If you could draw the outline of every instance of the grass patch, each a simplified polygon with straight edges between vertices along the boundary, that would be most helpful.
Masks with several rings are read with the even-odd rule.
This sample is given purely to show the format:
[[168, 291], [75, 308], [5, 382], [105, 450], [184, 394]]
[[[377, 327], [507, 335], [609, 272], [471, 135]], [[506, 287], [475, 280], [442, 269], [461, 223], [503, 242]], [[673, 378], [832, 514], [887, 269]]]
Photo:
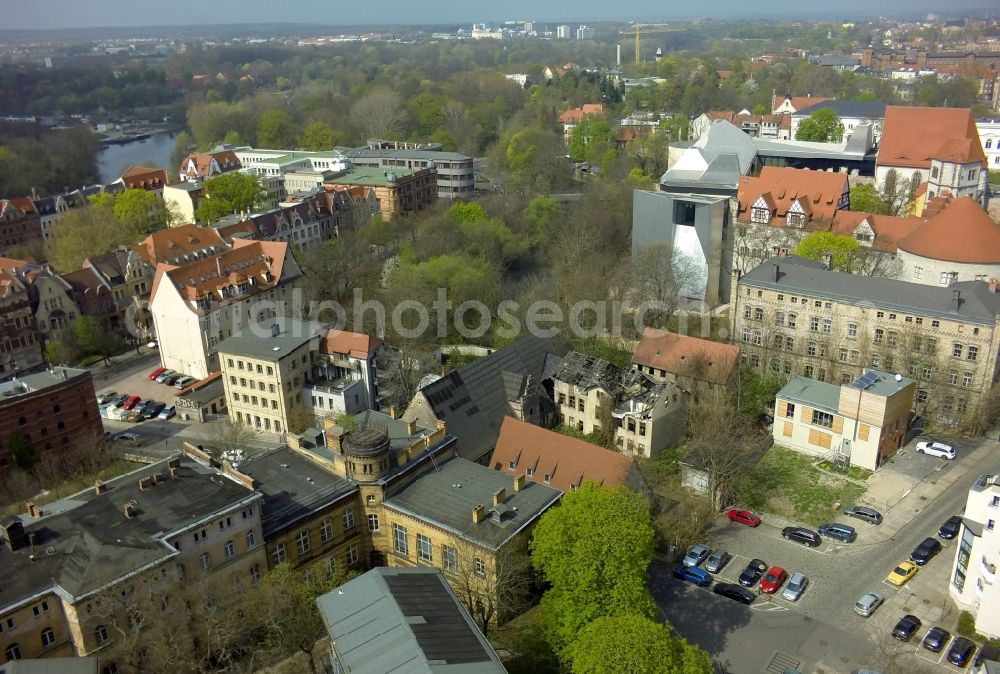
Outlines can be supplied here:
[[795, 520], [814, 525], [833, 520], [843, 507], [852, 503], [865, 492], [864, 487], [824, 473], [814, 466], [814, 458], [777, 446], [768, 450], [747, 477], [743, 486], [743, 495], [748, 507], [774, 513]]
[[620, 348], [616, 346], [597, 339], [590, 339], [585, 344], [577, 345], [576, 350], [591, 356], [604, 359], [623, 369], [631, 369], [632, 351], [624, 348]]
[[860, 480], [866, 480], [873, 475], [873, 471], [856, 466], [851, 465], [844, 469], [827, 461], [819, 462], [819, 467], [824, 470], [842, 474], [849, 478]]
[[[69, 478], [40, 494], [30, 499], [35, 505], [41, 506], [67, 497], [78, 492], [92, 488], [96, 480], [107, 481], [140, 468], [145, 464], [120, 459], [116, 459], [95, 474], [80, 475]], [[11, 502], [0, 508], [0, 515], [15, 515], [25, 511], [24, 502]]]
[[574, 428], [561, 424], [551, 429], [556, 432], [567, 436], [582, 440], [589, 443], [615, 451], [619, 451], [614, 446], [610, 438], [606, 434], [596, 433], [587, 434]]
[[969, 611], [962, 611], [959, 616], [956, 630], [959, 634], [979, 642], [996, 647], [1000, 647], [1000, 639], [989, 639], [977, 633], [975, 629], [975, 618]]

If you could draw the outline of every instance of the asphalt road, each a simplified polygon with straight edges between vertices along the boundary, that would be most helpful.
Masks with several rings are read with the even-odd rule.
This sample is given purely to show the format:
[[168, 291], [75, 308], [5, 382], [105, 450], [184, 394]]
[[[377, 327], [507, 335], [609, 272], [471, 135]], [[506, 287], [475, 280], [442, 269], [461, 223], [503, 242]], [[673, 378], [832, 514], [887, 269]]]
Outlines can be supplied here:
[[[665, 617], [683, 636], [707, 649], [732, 674], [782, 673], [785, 666], [799, 667], [801, 672], [812, 672], [821, 661], [825, 672], [850, 672], [857, 667], [867, 666], [875, 668], [880, 656], [877, 635], [885, 634], [904, 613], [911, 612], [916, 604], [943, 603], [946, 597], [948, 572], [954, 557], [956, 541], [941, 541], [945, 548], [917, 573], [929, 578], [933, 575], [937, 592], [923, 596], [909, 585], [900, 590], [884, 582], [886, 575], [926, 537], [935, 536], [939, 525], [965, 505], [968, 486], [980, 471], [975, 467], [932, 502], [918, 501], [895, 506], [914, 510], [914, 518], [889, 540], [877, 543], [864, 543], [874, 526], [845, 516], [838, 520], [856, 527], [860, 541], [852, 544], [834, 544], [826, 540], [816, 549], [782, 539], [780, 529], [765, 522], [755, 530], [721, 517], [708, 543], [725, 549], [734, 557], [716, 578], [733, 583], [753, 556], [773, 565], [783, 566], [790, 574], [801, 570], [811, 581], [800, 600], [793, 604], [779, 597], [762, 597], [750, 608], [671, 578], [669, 565], [656, 563], [651, 573], [651, 587]], [[872, 618], [863, 618], [853, 613], [853, 603], [869, 590], [882, 594], [887, 601]], [[911, 453], [896, 460], [909, 462], [902, 470], [933, 472], [943, 460]], [[957, 671], [947, 665], [936, 665], [938, 671]]]

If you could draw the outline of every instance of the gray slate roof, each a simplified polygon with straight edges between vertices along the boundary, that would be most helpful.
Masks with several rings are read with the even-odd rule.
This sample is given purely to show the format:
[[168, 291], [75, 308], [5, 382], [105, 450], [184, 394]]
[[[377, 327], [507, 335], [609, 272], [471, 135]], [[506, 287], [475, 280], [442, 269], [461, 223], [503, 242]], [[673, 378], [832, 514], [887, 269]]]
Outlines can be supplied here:
[[807, 117], [817, 111], [824, 109], [832, 109], [840, 118], [868, 118], [873, 119], [884, 118], [886, 105], [883, 101], [875, 101], [830, 100], [809, 106], [793, 113], [793, 117]]
[[841, 390], [840, 386], [801, 376], [797, 376], [792, 379], [777, 393], [776, 397], [782, 399], [805, 404], [834, 413], [838, 410]]
[[254, 329], [244, 326], [241, 332], [227, 338], [216, 347], [220, 354], [240, 355], [258, 359], [277, 362], [313, 339], [318, 339], [326, 330], [317, 323], [278, 316], [272, 323], [277, 326], [278, 334], [274, 335], [266, 324]]
[[[528, 481], [520, 491], [515, 492], [510, 477], [481, 465], [461, 458], [455, 458], [439, 466], [438, 470], [425, 474], [384, 501], [385, 507], [417, 516], [487, 548], [495, 549], [539, 516], [562, 496], [562, 492], [546, 485]], [[506, 500], [500, 505], [504, 513], [499, 524], [489, 516], [477, 524], [472, 521], [472, 510], [480, 504], [491, 510], [493, 494], [501, 489], [506, 489]], [[411, 552], [415, 557], [416, 551], [411, 548]]]
[[[920, 315], [993, 326], [1000, 309], [1000, 294], [991, 293], [985, 281], [958, 282], [946, 287], [934, 286], [878, 277], [861, 276], [827, 270], [817, 263], [792, 256], [771, 258], [741, 277], [739, 285], [798, 293], [853, 305], [863, 305]], [[780, 280], [775, 280], [775, 266], [780, 267]], [[956, 306], [954, 292], [960, 292], [960, 303]]]
[[437, 568], [375, 568], [344, 584], [337, 589], [318, 598], [317, 604], [328, 632], [343, 663], [354, 674], [449, 674], [502, 674], [507, 671]]

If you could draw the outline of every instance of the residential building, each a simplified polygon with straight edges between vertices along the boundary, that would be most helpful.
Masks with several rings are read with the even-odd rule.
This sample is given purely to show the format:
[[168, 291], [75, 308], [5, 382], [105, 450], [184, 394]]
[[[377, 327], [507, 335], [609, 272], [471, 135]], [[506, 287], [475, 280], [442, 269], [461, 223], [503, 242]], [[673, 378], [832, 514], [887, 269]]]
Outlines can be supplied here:
[[333, 214], [335, 227], [356, 230], [369, 224], [373, 217], [380, 214], [380, 204], [373, 188], [361, 186], [339, 185], [328, 185], [324, 184], [322, 196], [327, 200], [327, 209]]
[[[850, 236], [859, 242], [859, 246], [891, 255], [891, 264], [884, 265], [885, 273], [877, 274], [896, 278], [904, 273], [898, 261], [896, 255], [898, 243], [925, 223], [925, 219], [916, 215], [896, 216], [868, 213], [861, 211], [838, 210], [834, 216], [830, 231], [836, 234]], [[781, 248], [775, 250], [772, 246], [771, 255], [780, 254]]]
[[193, 223], [197, 221], [195, 214], [202, 204], [206, 197], [202, 183], [197, 180], [186, 180], [172, 185], [164, 186], [163, 197], [166, 206], [175, 212], [179, 223]]
[[556, 35], [557, 39], [570, 39], [571, 35], [571, 27], [568, 25], [558, 25], [556, 28]]
[[507, 416], [502, 425], [500, 436], [491, 458], [492, 468], [513, 478], [523, 475], [528, 481], [550, 485], [564, 493], [580, 487], [584, 482], [593, 482], [607, 487], [624, 486], [638, 492], [644, 492], [646, 487], [633, 457], [528, 423]]
[[853, 383], [837, 385], [804, 377], [794, 377], [777, 393], [772, 436], [775, 443], [797, 451], [875, 471], [892, 457], [904, 444], [917, 384], [911, 379], [866, 368], [862, 375]]
[[5, 520], [0, 530], [6, 544], [0, 547], [0, 559], [8, 584], [0, 603], [0, 622], [5, 627], [0, 641], [9, 659], [42, 657], [91, 656], [98, 653], [107, 668], [123, 660], [130, 645], [121, 633], [138, 629], [128, 616], [155, 608], [157, 619], [183, 606], [183, 602], [168, 603], [168, 598], [193, 585], [205, 593], [217, 588], [237, 588], [259, 580], [266, 567], [260, 517], [261, 495], [222, 472], [183, 456], [148, 466], [52, 504], [43, 510], [29, 504], [29, 515]]
[[842, 137], [831, 142], [845, 142], [849, 141], [858, 127], [864, 126], [866, 134], [871, 129], [872, 143], [877, 146], [881, 138], [885, 118], [886, 104], [879, 101], [847, 101], [828, 99], [809, 106], [797, 109], [791, 113], [791, 138], [795, 139], [800, 124], [814, 113], [823, 110], [832, 110], [839, 118], [844, 127], [844, 132]]
[[133, 165], [124, 172], [120, 178], [126, 189], [141, 189], [155, 194], [162, 199], [163, 195], [163, 189], [169, 182], [166, 171], [163, 169]]
[[734, 281], [730, 305], [733, 339], [741, 344], [746, 362], [752, 367], [790, 376], [799, 375], [837, 384], [855, 382], [866, 367], [898, 372], [916, 381], [915, 411], [943, 423], [958, 423], [978, 413], [978, 406], [996, 379], [998, 370], [1000, 297], [995, 285], [982, 281], [963, 281], [944, 287], [830, 271], [820, 264], [792, 256], [773, 258]]
[[980, 119], [976, 121], [977, 130], [986, 160], [988, 170], [1000, 171], [1000, 119], [992, 118]]
[[504, 674], [506, 670], [491, 646], [440, 571], [432, 568], [377, 568], [349, 581], [333, 591], [318, 598], [317, 604], [329, 637], [334, 671], [348, 671], [354, 674], [380, 674], [389, 671], [427, 672], [465, 671], [480, 674]]
[[1000, 517], [1000, 473], [983, 473], [978, 476], [969, 490], [949, 580], [949, 593], [952, 600], [963, 610], [972, 613], [975, 618], [975, 629], [977, 633], [992, 639], [1000, 638], [1000, 586], [997, 582], [997, 567], [1000, 562], [1000, 528], [996, 525]]
[[29, 263], [18, 270], [19, 276], [27, 286], [32, 308], [43, 344], [52, 339], [66, 339], [72, 330], [74, 320], [80, 314], [80, 310], [73, 298], [72, 288], [68, 282], [52, 271], [48, 265], [44, 264]]
[[577, 28], [575, 35], [577, 40], [592, 39], [595, 35], [595, 28], [584, 25], [582, 25]]
[[7, 473], [15, 462], [11, 452], [12, 437], [19, 435], [30, 442], [35, 455], [40, 458], [47, 453], [67, 449], [72, 444], [103, 441], [104, 431], [97, 405], [92, 376], [88, 370], [54, 366], [46, 370], [30, 374], [18, 374], [15, 378], [0, 384], [0, 474]]
[[784, 96], [776, 96], [773, 103], [773, 114], [792, 114], [798, 111], [820, 103], [833, 100], [827, 97], [793, 96], [789, 93]]
[[354, 414], [366, 409], [379, 410], [377, 357], [381, 348], [381, 340], [366, 334], [332, 329], [328, 329], [321, 335], [312, 365], [312, 384], [303, 391], [304, 404], [311, 405], [314, 416]]
[[342, 214], [338, 213], [336, 221], [329, 210], [325, 195], [316, 194], [305, 196], [289, 196], [276, 208], [257, 213], [225, 216], [213, 225], [223, 239], [243, 238], [255, 240], [282, 241], [291, 245], [295, 251], [303, 251], [320, 243], [339, 236], [339, 224], [345, 220]]
[[560, 116], [558, 122], [563, 125], [564, 136], [567, 141], [570, 139], [573, 129], [583, 121], [587, 117], [603, 115], [603, 103], [586, 103], [579, 107], [570, 109], [563, 112]]
[[117, 304], [111, 289], [92, 268], [84, 268], [74, 272], [61, 275], [62, 280], [69, 286], [72, 299], [79, 309], [81, 315], [89, 316], [98, 320], [109, 332], [113, 332], [123, 339], [131, 337], [125, 328], [120, 324]]
[[3, 318], [0, 324], [0, 381], [17, 372], [26, 372], [42, 365], [41, 341], [31, 304], [27, 286], [16, 272], [26, 263], [23, 261], [0, 257], [0, 314]]
[[432, 428], [439, 422], [446, 423], [453, 434], [461, 438], [459, 453], [464, 458], [475, 461], [486, 462], [498, 438], [503, 420], [507, 416], [544, 426], [553, 424], [555, 416], [554, 402], [541, 383], [556, 365], [558, 357], [553, 351], [556, 347], [551, 339], [526, 335], [488, 355], [475, 360], [420, 388], [410, 401], [402, 419]]
[[869, 46], [861, 50], [861, 65], [879, 71], [883, 71], [895, 66], [912, 65], [919, 69], [929, 67], [954, 66], [964, 66], [974, 68], [980, 66], [995, 69], [1000, 67], [1000, 55], [990, 51], [977, 53], [973, 51], [929, 51], [925, 48], [900, 50], [891, 48], [876, 48]]
[[238, 157], [233, 150], [225, 149], [209, 153], [191, 152], [182, 162], [178, 172], [179, 177], [182, 182], [193, 181], [203, 181], [224, 174], [240, 170], [242, 166]]
[[691, 123], [690, 132], [690, 138], [694, 140], [700, 139], [709, 129], [714, 121], [723, 120], [728, 122], [750, 136], [768, 139], [780, 139], [787, 140], [791, 138], [791, 116], [778, 114], [766, 115], [754, 115], [745, 110], [738, 112], [730, 110], [720, 110], [703, 113]]
[[646, 327], [635, 350], [631, 361], [635, 370], [654, 380], [674, 383], [684, 392], [696, 395], [702, 387], [727, 387], [734, 378], [740, 358], [740, 347], [650, 327]]
[[292, 310], [292, 292], [302, 274], [286, 242], [233, 240], [231, 248], [214, 255], [183, 264], [159, 263], [156, 268], [149, 305], [158, 339], [162, 366], [202, 379], [220, 369], [216, 348], [223, 340], [255, 325], [269, 327], [275, 317], [288, 315]]
[[885, 116], [884, 131], [878, 151], [875, 175], [877, 187], [884, 190], [887, 182], [898, 193], [908, 190], [916, 191], [917, 187], [926, 182], [926, 194], [930, 200], [946, 191], [955, 197], [970, 196], [985, 206], [987, 195], [987, 168], [986, 159], [971, 109], [887, 106]]
[[32, 200], [27, 197], [16, 197], [8, 199], [0, 199], [0, 254], [15, 246], [31, 246], [41, 244], [43, 239], [41, 225], [41, 219]]
[[474, 159], [461, 153], [442, 151], [439, 145], [430, 143], [417, 144], [403, 141], [392, 141], [376, 139], [369, 139], [365, 147], [340, 149], [342, 153], [355, 167], [380, 169], [400, 174], [400, 168], [415, 172], [424, 169], [434, 169], [438, 198], [448, 199], [461, 198], [470, 198], [476, 194]]
[[396, 216], [423, 210], [431, 205], [437, 196], [436, 168], [422, 168], [416, 169], [400, 168], [383, 170], [376, 168], [359, 167], [324, 177], [324, 185], [356, 186], [371, 189], [380, 205], [380, 211], [383, 218], [390, 219]]

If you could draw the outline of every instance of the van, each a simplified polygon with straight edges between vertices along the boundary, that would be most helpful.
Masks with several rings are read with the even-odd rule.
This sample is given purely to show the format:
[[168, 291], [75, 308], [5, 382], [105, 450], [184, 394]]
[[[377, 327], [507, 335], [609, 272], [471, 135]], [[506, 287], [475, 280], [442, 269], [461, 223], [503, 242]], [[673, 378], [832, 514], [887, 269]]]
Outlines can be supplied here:
[[825, 537], [834, 539], [842, 542], [849, 543], [854, 541], [856, 537], [856, 530], [851, 526], [839, 523], [822, 524], [818, 529], [818, 532]]
[[818, 547], [822, 542], [818, 533], [803, 527], [785, 527], [782, 531], [782, 536], [787, 540], [791, 540], [812, 547]]
[[880, 512], [868, 507], [857, 505], [852, 505], [845, 510], [844, 514], [863, 520], [875, 525], [881, 525], [883, 518]]

